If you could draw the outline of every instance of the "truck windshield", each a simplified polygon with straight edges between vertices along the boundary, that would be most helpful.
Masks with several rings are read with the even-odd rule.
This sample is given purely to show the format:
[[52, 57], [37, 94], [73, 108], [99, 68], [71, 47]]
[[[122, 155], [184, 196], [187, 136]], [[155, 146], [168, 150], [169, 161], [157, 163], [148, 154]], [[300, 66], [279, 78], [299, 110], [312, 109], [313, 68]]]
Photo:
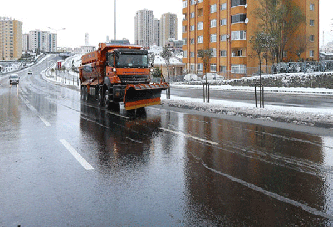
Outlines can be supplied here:
[[116, 67], [119, 68], [148, 68], [148, 57], [147, 55], [129, 54], [121, 54], [120, 56], [119, 54], [116, 60]]

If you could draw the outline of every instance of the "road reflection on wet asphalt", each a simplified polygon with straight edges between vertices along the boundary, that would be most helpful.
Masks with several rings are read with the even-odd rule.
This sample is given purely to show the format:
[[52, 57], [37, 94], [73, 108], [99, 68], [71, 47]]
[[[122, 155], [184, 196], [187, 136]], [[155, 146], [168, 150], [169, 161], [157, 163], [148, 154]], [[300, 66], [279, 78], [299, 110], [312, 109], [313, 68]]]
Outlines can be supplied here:
[[[47, 83], [35, 74], [31, 76], [21, 75], [22, 82], [18, 88], [5, 85], [0, 86], [0, 138], [1, 142], [0, 161], [1, 186], [0, 191], [0, 226], [135, 226], [333, 226], [332, 179], [333, 167], [333, 141], [332, 137], [258, 125], [190, 113], [180, 109], [176, 111], [158, 106], [151, 107], [129, 114], [122, 107], [118, 110], [100, 109], [96, 101], [91, 99], [85, 100], [81, 99], [79, 91]], [[94, 168], [85, 168], [79, 160], [83, 160]]]

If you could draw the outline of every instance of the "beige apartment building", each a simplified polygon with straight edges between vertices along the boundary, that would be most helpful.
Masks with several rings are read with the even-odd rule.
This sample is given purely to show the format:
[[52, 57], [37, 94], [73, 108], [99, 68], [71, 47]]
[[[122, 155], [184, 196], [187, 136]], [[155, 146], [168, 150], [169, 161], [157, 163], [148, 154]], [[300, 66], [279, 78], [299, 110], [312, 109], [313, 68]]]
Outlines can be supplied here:
[[21, 58], [22, 54], [22, 22], [14, 19], [2, 17], [0, 17], [0, 60], [17, 60]]
[[160, 21], [160, 28], [159, 33], [160, 33], [159, 37], [160, 41], [159, 40], [159, 45], [163, 47], [167, 44], [170, 38], [172, 38], [176, 40], [178, 40], [178, 19], [176, 14], [168, 13], [166, 13], [162, 15]]
[[[217, 73], [224, 76], [229, 79], [242, 77], [259, 71], [258, 67], [259, 63], [258, 58], [254, 52], [250, 41], [256, 30], [258, 22], [254, 12], [258, 7], [258, 0], [183, 0], [183, 9], [182, 36], [185, 43], [183, 47], [184, 54], [183, 63], [185, 63], [187, 72], [203, 75], [203, 63], [202, 59], [198, 57], [198, 50], [209, 49], [213, 49], [213, 56], [210, 60], [210, 65], [207, 71]], [[302, 11], [306, 18], [306, 23], [302, 24], [294, 34], [294, 41], [299, 37], [304, 36], [306, 44], [305, 50], [300, 57], [306, 60], [319, 60], [319, 0], [292, 0]], [[283, 61], [297, 61], [298, 59], [294, 50], [300, 42], [290, 42], [287, 50], [284, 54]], [[267, 63], [270, 69], [272, 62]]]

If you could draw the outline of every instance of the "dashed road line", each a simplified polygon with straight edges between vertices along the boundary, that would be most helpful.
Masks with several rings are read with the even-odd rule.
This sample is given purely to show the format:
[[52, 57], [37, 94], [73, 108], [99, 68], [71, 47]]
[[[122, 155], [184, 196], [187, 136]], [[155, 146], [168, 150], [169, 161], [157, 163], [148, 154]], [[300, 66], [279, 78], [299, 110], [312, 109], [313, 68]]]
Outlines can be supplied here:
[[219, 143], [215, 142], [208, 140], [193, 136], [189, 134], [185, 134], [185, 133], [179, 131], [175, 131], [168, 129], [164, 128], [160, 128], [161, 130], [175, 134], [181, 135], [187, 137], [187, 138], [191, 138], [198, 141], [206, 143], [213, 145], [219, 145], [217, 144]]
[[36, 113], [36, 114], [45, 125], [46, 127], [50, 127], [51, 125], [50, 123], [41, 116], [40, 115], [36, 108], [35, 108], [30, 104], [28, 100], [21, 96], [22, 97], [20, 97], [25, 104], [32, 112]]
[[65, 139], [61, 139], [60, 141], [65, 147], [74, 157], [86, 170], [94, 170], [94, 168], [79, 154]]

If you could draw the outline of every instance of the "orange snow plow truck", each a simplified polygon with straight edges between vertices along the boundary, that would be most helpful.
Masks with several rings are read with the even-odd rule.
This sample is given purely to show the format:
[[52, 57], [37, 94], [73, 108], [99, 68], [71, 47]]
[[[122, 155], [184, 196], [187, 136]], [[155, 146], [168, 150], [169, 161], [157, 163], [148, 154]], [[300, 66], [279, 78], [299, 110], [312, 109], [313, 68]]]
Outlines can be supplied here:
[[162, 90], [166, 90], [169, 86], [167, 82], [151, 83], [150, 78], [150, 67], [148, 57], [148, 51], [143, 49], [139, 46], [133, 45], [128, 45], [100, 43], [98, 50], [86, 54], [82, 56], [82, 64], [79, 69], [81, 86], [81, 93], [89, 96], [94, 96], [98, 99], [100, 106], [104, 106], [108, 108], [114, 105], [118, 105], [122, 101], [126, 110], [132, 110], [152, 105], [160, 104], [160, 99]]

